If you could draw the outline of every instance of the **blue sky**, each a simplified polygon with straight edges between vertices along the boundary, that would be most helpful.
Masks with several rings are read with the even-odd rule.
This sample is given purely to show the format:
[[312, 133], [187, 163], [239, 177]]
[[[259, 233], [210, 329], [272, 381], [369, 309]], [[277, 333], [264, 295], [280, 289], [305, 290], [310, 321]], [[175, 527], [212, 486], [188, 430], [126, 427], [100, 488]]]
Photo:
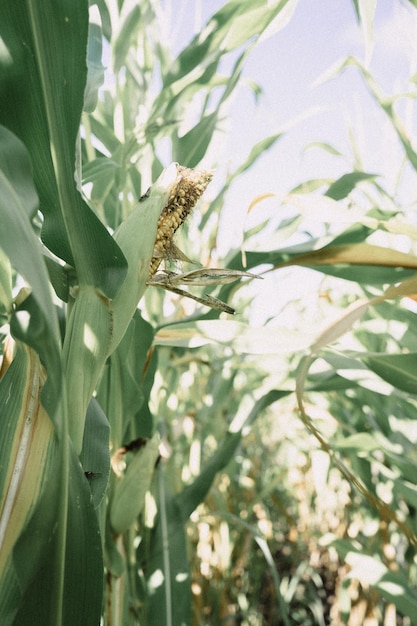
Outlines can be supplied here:
[[[228, 195], [222, 217], [219, 241], [220, 256], [241, 239], [248, 206], [256, 196], [269, 192], [279, 194], [287, 193], [298, 184], [310, 178], [331, 177], [336, 178], [354, 169], [354, 158], [349, 136], [350, 129], [362, 160], [361, 167], [364, 171], [381, 174], [380, 181], [388, 191], [392, 192], [396, 184], [402, 149], [384, 113], [376, 106], [356, 68], [349, 68], [333, 80], [314, 86], [318, 79], [338, 61], [352, 55], [365, 62], [364, 36], [358, 24], [351, 0], [299, 0], [294, 15], [286, 27], [271, 38], [259, 44], [247, 61], [243, 78], [258, 81], [264, 93], [258, 105], [243, 79], [229, 110], [230, 117], [228, 141], [223, 140], [223, 159], [231, 169], [237, 167], [257, 141], [293, 125], [278, 142], [243, 176], [239, 178]], [[417, 11], [405, 0], [377, 0], [374, 22], [374, 46], [369, 67], [371, 73], [388, 95], [415, 90], [415, 84], [409, 82], [410, 75], [417, 74]], [[181, 4], [183, 11], [175, 14], [179, 42], [192, 27], [205, 22], [224, 2], [216, 1], [170, 0], [175, 9]], [[304, 289], [303, 280], [294, 281], [293, 269], [286, 284], [284, 272], [279, 272], [280, 288], [285, 300], [294, 297], [295, 281], [299, 289]], [[402, 202], [415, 203], [417, 192], [415, 173], [404, 180]], [[401, 100], [397, 108], [403, 115], [412, 135], [416, 128], [416, 112]], [[343, 153], [344, 157], [336, 157], [316, 148], [304, 150], [311, 142], [328, 142]], [[265, 319], [277, 312], [266, 306], [265, 293], [257, 300], [264, 302], [265, 312], [257, 311], [257, 320]], [[263, 283], [262, 291], [270, 292], [271, 285]], [[280, 210], [278, 203], [272, 203], [271, 212]], [[311, 282], [308, 288], [317, 289]]]
[[[364, 170], [382, 173], [388, 186], [394, 185], [393, 161], [400, 153], [399, 144], [383, 113], [375, 105], [358, 71], [354, 68], [347, 69], [335, 79], [314, 88], [313, 83], [338, 60], [352, 54], [364, 62], [365, 54], [363, 40], [350, 0], [310, 0], [300, 2], [289, 25], [274, 37], [259, 45], [247, 62], [245, 77], [256, 78], [265, 92], [257, 109], [249, 91], [242, 87], [230, 112], [231, 118], [230, 159], [246, 153], [254, 142], [284, 127], [297, 117], [315, 109], [315, 114], [294, 126], [252, 169], [239, 183], [237, 195], [245, 198], [269, 191], [280, 193], [288, 191], [303, 180], [323, 176], [340, 176], [353, 166], [348, 131], [350, 125], [362, 156]], [[377, 5], [375, 20], [375, 45], [369, 69], [388, 94], [409, 90], [408, 77], [417, 71], [415, 66], [416, 56], [417, 11], [398, 0], [380, 0]], [[335, 158], [318, 149], [304, 150], [305, 146], [314, 141], [327, 141], [347, 155], [346, 159]]]

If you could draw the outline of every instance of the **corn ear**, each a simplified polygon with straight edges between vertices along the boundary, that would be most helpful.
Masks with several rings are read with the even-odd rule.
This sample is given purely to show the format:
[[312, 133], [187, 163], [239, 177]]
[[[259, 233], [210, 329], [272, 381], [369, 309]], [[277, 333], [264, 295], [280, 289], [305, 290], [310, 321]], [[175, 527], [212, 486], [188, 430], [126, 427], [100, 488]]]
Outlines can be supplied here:
[[127, 218], [114, 233], [114, 238], [121, 249], [128, 263], [128, 269], [126, 277], [117, 295], [111, 303], [113, 319], [113, 324], [111, 342], [109, 348], [109, 353], [114, 351], [123, 337], [139, 302], [145, 290], [156, 237], [158, 220], [162, 210], [166, 205], [177, 178], [177, 164], [173, 163], [166, 169], [143, 197]]
[[110, 352], [116, 348], [123, 336], [146, 287], [147, 281], [156, 271], [162, 260], [168, 256], [173, 245], [172, 240], [176, 231], [190, 213], [195, 204], [206, 188], [212, 176], [209, 172], [189, 169], [173, 163], [165, 170], [132, 212], [116, 231], [114, 236], [128, 262], [128, 273], [120, 291], [112, 302], [113, 318], [113, 328]]
[[81, 450], [85, 418], [87, 407], [102, 372], [106, 358], [116, 349], [124, 335], [145, 290], [150, 274], [156, 270], [163, 257], [166, 257], [176, 230], [186, 218], [211, 179], [211, 174], [187, 169], [173, 162], [162, 174], [116, 231], [114, 237], [126, 258], [128, 265], [127, 275], [116, 297], [110, 301], [91, 285], [80, 285], [70, 316], [63, 349], [63, 358], [70, 410], [69, 432], [78, 455]]

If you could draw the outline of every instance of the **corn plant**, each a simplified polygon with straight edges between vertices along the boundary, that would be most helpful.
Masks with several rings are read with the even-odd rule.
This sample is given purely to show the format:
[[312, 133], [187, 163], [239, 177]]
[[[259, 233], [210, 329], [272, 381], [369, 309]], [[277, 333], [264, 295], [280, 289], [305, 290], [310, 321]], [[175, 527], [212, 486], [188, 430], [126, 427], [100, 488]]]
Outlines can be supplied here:
[[[207, 201], [215, 185], [219, 132], [248, 55], [260, 39], [277, 32], [295, 7], [295, 1], [228, 0], [186, 46], [174, 52], [168, 44], [159, 3], [101, 0], [89, 9], [87, 1], [5, 1], [0, 24], [0, 308], [2, 340], [0, 379], [1, 460], [0, 467], [0, 612], [1, 624], [215, 624], [223, 622], [285, 624], [362, 623], [366, 616], [412, 624], [415, 614], [415, 439], [411, 430], [416, 410], [414, 314], [406, 299], [415, 295], [415, 233], [399, 200], [357, 158], [339, 180], [309, 180], [287, 196], [295, 215], [277, 225], [275, 235], [288, 245], [265, 252], [262, 239], [269, 224], [260, 224], [246, 234], [245, 254], [234, 248], [225, 260], [216, 259], [217, 216], [235, 179], [281, 137], [278, 132], [258, 143], [236, 170], [226, 173], [220, 189]], [[245, 287], [262, 271], [266, 277], [294, 265], [321, 273], [330, 307], [324, 308], [322, 332], [308, 333], [301, 317], [300, 328], [251, 327], [242, 316], [231, 320], [232, 312], [244, 310], [251, 297]], [[338, 68], [359, 72], [397, 134], [412, 170], [417, 159], [393, 98], [387, 99], [366, 67], [349, 58]], [[324, 234], [293, 246], [290, 236], [315, 214]], [[363, 2], [353, 3], [370, 34], [373, 16]], [[102, 49], [110, 59], [111, 79], [103, 89]], [[333, 488], [338, 496], [325, 509], [323, 496]], [[408, 249], [397, 250], [396, 236], [407, 237]], [[353, 351], [339, 344], [346, 335], [355, 341]], [[326, 326], [324, 318], [337, 310], [340, 317]], [[324, 589], [330, 582], [333, 606]], [[221, 73], [228, 56], [231, 70]], [[278, 422], [281, 435], [270, 436]]]

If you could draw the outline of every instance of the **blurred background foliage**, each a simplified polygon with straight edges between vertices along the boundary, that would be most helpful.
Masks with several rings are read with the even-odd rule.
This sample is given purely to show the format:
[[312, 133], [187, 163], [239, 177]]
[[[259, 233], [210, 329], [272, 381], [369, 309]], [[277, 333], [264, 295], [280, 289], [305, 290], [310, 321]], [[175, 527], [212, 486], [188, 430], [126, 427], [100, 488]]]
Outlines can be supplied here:
[[[375, 172], [366, 172], [351, 130], [352, 154], [344, 155], [351, 168], [342, 176], [307, 180], [282, 196], [268, 191], [247, 200], [249, 207], [240, 242], [223, 257], [218, 253], [219, 215], [233, 205], [233, 184], [285, 134], [277, 131], [259, 142], [234, 170], [217, 161], [230, 101], [241, 81], [244, 64], [253, 48], [285, 27], [297, 5], [296, 1], [228, 0], [193, 37], [184, 32], [184, 49], [174, 52], [163, 35], [177, 19], [168, 2], [100, 0], [89, 8], [88, 67], [76, 171], [85, 201], [111, 233], [125, 220], [133, 206], [171, 161], [215, 171], [213, 182], [174, 242], [201, 266], [246, 270], [263, 277], [220, 287], [191, 285], [192, 293], [216, 295], [238, 310], [234, 318], [150, 285], [119, 346], [107, 359], [87, 414], [81, 462], [91, 489], [101, 531], [105, 573], [104, 624], [286, 625], [413, 625], [416, 621], [417, 404], [416, 257], [415, 192], [405, 205]], [[415, 77], [410, 77], [409, 92], [385, 96], [369, 71], [357, 58], [347, 58], [331, 71], [335, 81], [344, 69], [359, 72], [379, 109], [384, 112], [403, 149], [400, 160], [391, 164], [399, 174], [406, 168], [414, 190], [417, 158], [409, 115], [402, 117], [396, 106], [399, 95], [415, 108]], [[367, 46], [371, 46], [374, 2], [352, 2]], [[274, 276], [304, 285], [309, 297], [283, 301], [275, 312], [282, 293]], [[271, 314], [259, 324], [254, 313], [261, 297], [271, 303]], [[96, 438], [103, 444], [92, 465], [88, 442]], [[339, 147], [323, 142], [315, 147], [339, 158]], [[192, 270], [191, 264], [166, 260], [167, 269]], [[111, 472], [106, 452], [107, 419], [110, 425]], [[256, 99], [262, 95], [255, 80], [245, 83]], [[43, 217], [34, 218], [38, 230]]]

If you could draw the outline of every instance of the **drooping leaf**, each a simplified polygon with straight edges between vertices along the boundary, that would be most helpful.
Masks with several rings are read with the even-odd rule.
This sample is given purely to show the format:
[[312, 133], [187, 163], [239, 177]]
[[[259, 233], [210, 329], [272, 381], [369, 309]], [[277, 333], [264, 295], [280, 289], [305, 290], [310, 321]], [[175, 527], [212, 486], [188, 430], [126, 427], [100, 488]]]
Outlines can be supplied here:
[[39, 307], [48, 323], [51, 335], [57, 339], [58, 335], [58, 329], [55, 313], [50, 294], [48, 279], [39, 243], [32, 229], [29, 218], [37, 206], [37, 195], [33, 184], [31, 163], [27, 152], [23, 144], [9, 131], [5, 127], [0, 127], [0, 246], [7, 255], [12, 265], [30, 284]]
[[404, 253], [391, 249], [366, 243], [348, 246], [340, 245], [331, 245], [316, 251], [301, 255], [296, 259], [291, 260], [289, 264], [294, 264], [303, 266], [308, 265], [310, 266], [340, 264], [367, 265], [394, 267], [399, 267], [417, 270], [417, 257], [411, 254]]
[[245, 251], [245, 267], [242, 263], [241, 254], [236, 254], [227, 266], [235, 269], [251, 269], [264, 265], [272, 265], [274, 269], [293, 265], [306, 266], [324, 273], [364, 284], [380, 284], [389, 283], [393, 284], [412, 276], [415, 272], [417, 267], [417, 257], [391, 249], [364, 243], [349, 245], [330, 245], [313, 251], [305, 252], [305, 247], [263, 252]]
[[378, 299], [374, 299], [374, 301], [360, 300], [353, 303], [337, 320], [333, 322], [322, 331], [312, 345], [311, 350], [312, 353], [316, 352], [323, 348], [327, 345], [335, 341], [346, 332], [351, 329], [352, 325], [360, 319], [366, 312], [369, 306]]

